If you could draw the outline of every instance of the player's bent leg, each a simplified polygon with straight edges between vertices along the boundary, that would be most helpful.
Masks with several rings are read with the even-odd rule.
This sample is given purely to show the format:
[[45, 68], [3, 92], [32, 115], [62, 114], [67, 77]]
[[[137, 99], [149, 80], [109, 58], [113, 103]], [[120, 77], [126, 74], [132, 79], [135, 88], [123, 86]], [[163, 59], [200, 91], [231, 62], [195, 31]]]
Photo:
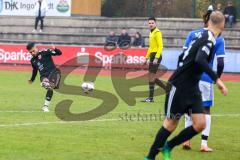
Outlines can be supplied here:
[[185, 114], [185, 128], [192, 126], [193, 124], [191, 116], [190, 116], [187, 114]]
[[214, 93], [213, 84], [208, 82], [202, 81], [200, 81], [199, 86], [200, 89], [202, 93], [202, 97], [204, 109], [203, 112], [204, 110], [206, 121], [206, 127], [202, 132], [202, 139], [201, 144], [200, 151], [205, 152], [210, 152], [214, 151], [212, 149], [208, 147], [207, 142], [210, 133], [211, 123], [211, 119], [210, 110], [211, 106], [213, 106]]
[[49, 79], [45, 77], [42, 77], [41, 80], [41, 86], [46, 89], [51, 89], [51, 87]]
[[[192, 126], [193, 122], [192, 123], [192, 118], [187, 114], [185, 114], [185, 128], [187, 128], [191, 126]], [[186, 150], [190, 150], [191, 148], [191, 144], [190, 140], [188, 140], [184, 142], [183, 145], [183, 149]]]
[[164, 146], [168, 149], [166, 150], [172, 150], [175, 146], [179, 145], [188, 140], [189, 140], [195, 136], [202, 131], [205, 127], [205, 121], [204, 114], [193, 114], [192, 117], [193, 121], [193, 125], [183, 130], [176, 136], [171, 140], [167, 142], [168, 143]]
[[202, 152], [211, 152], [214, 150], [210, 148], [209, 148], [207, 143], [209, 135], [210, 135], [211, 122], [210, 107], [211, 106], [206, 106], [208, 107], [204, 107], [204, 111], [206, 118], [206, 127], [202, 132], [202, 138], [200, 150]]
[[170, 155], [171, 151], [165, 144], [168, 138], [171, 134], [176, 128], [178, 124], [179, 120], [184, 113], [185, 107], [184, 109], [184, 105], [182, 105], [180, 98], [182, 97], [181, 95], [182, 93], [178, 91], [176, 87], [172, 85], [171, 90], [169, 93], [167, 93], [165, 100], [165, 111], [166, 119], [165, 119], [162, 127], [158, 132], [156, 136], [155, 140], [151, 148], [147, 158], [153, 160], [154, 160], [159, 152], [162, 151], [165, 160], [170, 160]]
[[[179, 119], [177, 120], [167, 119], [164, 121], [164, 126], [170, 131], [172, 132], [170, 133], [174, 132], [178, 125], [179, 121]], [[170, 148], [166, 142], [165, 142], [164, 146], [162, 150], [163, 158], [165, 160], [170, 160], [171, 158], [171, 152], [172, 148]]]
[[53, 70], [50, 74], [48, 78], [49, 80], [50, 85], [50, 89], [59, 89], [59, 87], [61, 79], [61, 71], [57, 68]]
[[194, 130], [198, 132], [199, 133], [205, 129], [206, 127], [206, 123], [205, 114], [201, 113], [197, 114], [192, 114], [191, 117], [192, 117], [193, 125]]
[[53, 95], [53, 90], [49, 89], [49, 91], [48, 89], [46, 94], [44, 106], [42, 108], [43, 112], [49, 112], [49, 108], [48, 108]]
[[166, 143], [167, 139], [176, 128], [178, 124], [178, 120], [174, 120], [166, 118], [164, 121], [163, 125], [158, 132], [155, 138], [154, 142], [151, 147], [151, 148], [147, 157], [145, 157], [145, 159], [150, 160], [155, 160], [155, 159], [157, 155], [162, 149], [163, 148], [165, 143]]
[[44, 112], [49, 112], [49, 108], [48, 108], [53, 95], [53, 89], [58, 89], [60, 84], [61, 76], [61, 71], [58, 69], [54, 69], [49, 75], [46, 79], [46, 77], [42, 77], [41, 80], [41, 86], [46, 89], [47, 89], [47, 90], [44, 106], [43, 105], [42, 109]]
[[166, 118], [163, 123], [163, 127], [167, 129], [168, 131], [173, 132], [174, 132], [178, 125], [179, 121], [179, 119], [174, 120], [169, 118]]

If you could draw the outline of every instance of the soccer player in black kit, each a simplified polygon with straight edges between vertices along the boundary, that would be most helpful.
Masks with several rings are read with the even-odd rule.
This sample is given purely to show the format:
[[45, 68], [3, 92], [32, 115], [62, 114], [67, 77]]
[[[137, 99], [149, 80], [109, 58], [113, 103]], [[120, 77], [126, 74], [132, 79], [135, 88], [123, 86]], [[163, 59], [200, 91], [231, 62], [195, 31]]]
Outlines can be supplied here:
[[52, 98], [54, 89], [58, 89], [61, 77], [61, 73], [59, 69], [57, 69], [53, 61], [52, 56], [57, 56], [62, 54], [62, 52], [58, 49], [53, 46], [53, 48], [51, 49], [45, 49], [39, 50], [35, 44], [36, 43], [29, 43], [26, 48], [32, 56], [32, 57], [30, 61], [33, 69], [32, 72], [32, 76], [30, 80], [28, 81], [30, 85], [31, 84], [33, 83], [37, 75], [38, 70], [40, 74], [40, 76], [41, 86], [47, 89], [44, 106], [43, 105], [42, 110], [45, 112], [49, 112], [49, 111], [48, 107]]
[[[163, 123], [163, 125], [160, 129], [157, 134], [154, 142], [147, 157], [144, 158], [144, 160], [155, 160], [157, 154], [161, 151], [163, 155], [164, 160], [171, 160], [171, 150], [176, 146], [181, 144], [185, 141], [190, 139], [195, 136], [202, 131], [205, 127], [205, 115], [203, 112], [202, 100], [201, 93], [199, 89], [199, 81], [201, 76], [203, 72], [207, 73], [215, 83], [221, 91], [223, 95], [227, 95], [228, 91], [224, 84], [218, 77], [216, 73], [210, 68], [208, 64], [212, 59], [213, 54], [214, 46], [216, 42], [215, 38], [219, 36], [224, 29], [225, 19], [222, 13], [214, 10], [210, 17], [209, 25], [206, 31], [205, 31], [193, 40], [189, 48], [186, 50], [179, 56], [178, 67], [177, 69], [170, 78], [169, 82], [171, 85], [171, 91], [166, 95], [165, 106], [165, 111], [166, 117]], [[182, 130], [179, 134], [169, 141], [166, 140], [176, 128], [181, 117], [181, 116], [187, 113], [191, 116], [193, 121], [193, 125], [189, 127]]]

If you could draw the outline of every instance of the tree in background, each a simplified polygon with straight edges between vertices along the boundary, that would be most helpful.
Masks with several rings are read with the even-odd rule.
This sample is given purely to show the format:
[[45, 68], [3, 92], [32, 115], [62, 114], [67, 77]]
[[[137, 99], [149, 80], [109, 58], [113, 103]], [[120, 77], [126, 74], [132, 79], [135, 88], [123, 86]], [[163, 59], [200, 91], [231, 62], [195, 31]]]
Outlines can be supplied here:
[[[197, 0], [197, 9], [196, 7], [197, 13], [197, 17], [202, 17], [202, 16], [206, 11], [208, 7], [208, 6], [212, 4], [214, 7], [214, 9], [216, 9], [216, 5], [219, 3], [223, 4], [222, 5], [222, 9], [224, 10], [224, 9], [227, 5], [228, 0]], [[238, 18], [240, 15], [239, 16], [240, 11], [240, 0], [232, 0], [235, 7], [237, 8], [238, 12]]]
[[147, 0], [103, 0], [102, 3], [102, 15], [108, 17], [145, 17], [147, 14]]
[[196, 9], [197, 15], [196, 13], [197, 17], [203, 17], [204, 13], [206, 13], [207, 10], [209, 5], [211, 5], [211, 0], [197, 0], [197, 4]]
[[102, 15], [108, 17], [114, 17], [118, 15], [116, 14], [121, 14], [121, 7], [123, 6], [122, 2], [124, 1], [107, 0], [103, 0], [102, 3]]
[[[202, 17], [202, 16], [206, 11], [209, 5], [213, 3], [214, 1], [214, 7], [218, 2], [222, 3], [223, 8], [226, 6], [227, 0], [106, 0], [102, 0], [102, 16], [111, 17], [148, 17], [151, 13], [156, 17], [174, 17], [191, 18], [193, 14], [193, 2], [195, 1], [196, 3], [195, 9], [196, 13], [195, 12], [196, 17]], [[240, 6], [240, 0], [233, 0], [233, 1], [236, 6]], [[240, 7], [235, 7], [239, 8], [240, 10]]]
[[159, 17], [179, 17], [186, 18], [190, 16], [191, 16], [192, 8], [192, 1], [190, 0], [153, 0], [153, 13]]
[[[146, 17], [150, 15], [150, 14], [148, 9], [149, 5], [153, 8], [150, 8], [153, 15], [157, 17], [188, 17], [191, 13], [191, 0], [139, 0], [117, 0], [119, 1], [113, 0], [103, 0], [102, 3], [102, 15], [108, 17]], [[188, 9], [186, 11], [186, 8], [190, 8]], [[153, 4], [148, 4], [151, 3]]]

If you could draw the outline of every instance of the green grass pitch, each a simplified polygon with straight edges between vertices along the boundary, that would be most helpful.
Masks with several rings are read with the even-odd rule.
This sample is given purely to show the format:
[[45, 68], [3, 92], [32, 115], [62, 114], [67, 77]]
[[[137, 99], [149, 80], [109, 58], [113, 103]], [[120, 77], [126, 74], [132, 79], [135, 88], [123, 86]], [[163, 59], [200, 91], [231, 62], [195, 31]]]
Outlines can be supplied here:
[[[130, 107], [119, 98], [119, 103], [116, 109], [109, 113], [99, 118], [99, 121], [77, 122], [70, 122], [62, 123], [55, 115], [54, 111], [55, 105], [63, 99], [68, 98], [74, 100], [71, 111], [77, 113], [90, 110], [102, 101], [84, 97], [55, 93], [50, 107], [51, 113], [43, 113], [39, 111], [43, 104], [46, 91], [40, 87], [38, 78], [33, 85], [28, 85], [27, 81], [30, 76], [31, 72], [6, 72], [0, 71], [0, 89], [1, 93], [0, 98], [0, 160], [142, 160], [152, 143], [157, 131], [162, 124], [162, 121], [156, 120], [139, 120], [130, 121], [122, 117], [126, 113], [134, 115], [140, 112], [142, 114], [163, 112], [164, 95], [155, 98], [156, 102], [152, 104], [144, 104], [139, 102], [140, 97], [135, 107]], [[214, 153], [200, 153], [200, 136], [195, 137], [192, 141], [194, 148], [190, 151], [183, 151], [180, 146], [174, 149], [172, 156], [173, 160], [240, 160], [240, 114], [239, 95], [240, 97], [239, 83], [233, 83], [227, 82], [230, 92], [228, 97], [224, 97], [215, 89], [215, 106], [212, 110], [213, 117], [211, 134], [209, 140], [209, 146], [214, 149]], [[116, 95], [109, 76], [99, 76], [95, 84], [95, 88], [108, 91]], [[72, 75], [67, 79], [67, 83], [75, 85], [80, 85], [83, 77], [82, 75]], [[182, 119], [180, 125], [175, 133], [178, 133], [183, 126], [183, 121]], [[160, 154], [158, 160], [162, 159]]]

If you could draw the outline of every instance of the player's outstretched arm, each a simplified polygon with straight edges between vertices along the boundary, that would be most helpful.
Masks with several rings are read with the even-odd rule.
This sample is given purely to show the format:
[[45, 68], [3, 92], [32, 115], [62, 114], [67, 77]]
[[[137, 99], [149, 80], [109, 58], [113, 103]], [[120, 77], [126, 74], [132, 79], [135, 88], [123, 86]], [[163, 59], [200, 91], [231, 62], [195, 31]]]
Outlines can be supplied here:
[[224, 96], [227, 96], [228, 94], [228, 89], [227, 88], [221, 80], [222, 79], [217, 79], [216, 84], [218, 88]]
[[52, 47], [52, 48], [47, 50], [47, 54], [51, 56], [57, 56], [62, 55], [62, 51], [54, 46], [53, 44]]
[[62, 51], [59, 49], [55, 48], [54, 51], [56, 52], [55, 55], [62, 55]]
[[28, 83], [31, 84], [33, 83], [37, 75], [38, 70], [36, 70], [38, 69], [33, 66], [32, 75], [30, 79], [29, 81], [28, 79]]
[[50, 50], [49, 52], [51, 56], [57, 56], [62, 55], [62, 53], [60, 49], [55, 48], [55, 49]]

